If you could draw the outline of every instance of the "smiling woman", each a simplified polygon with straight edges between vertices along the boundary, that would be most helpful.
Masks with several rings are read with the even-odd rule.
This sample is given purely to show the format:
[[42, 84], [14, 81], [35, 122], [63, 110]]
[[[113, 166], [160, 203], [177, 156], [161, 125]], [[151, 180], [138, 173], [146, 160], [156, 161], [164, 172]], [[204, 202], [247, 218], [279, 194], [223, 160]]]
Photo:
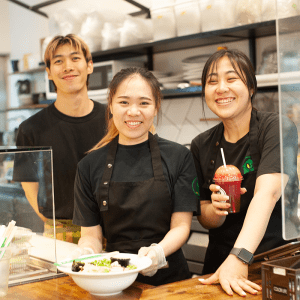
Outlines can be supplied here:
[[[151, 258], [152, 262], [150, 267], [142, 271], [137, 280], [141, 282], [156, 285], [187, 279], [191, 276], [185, 259], [182, 252], [181, 247], [186, 241], [189, 235], [193, 212], [198, 213], [198, 200], [192, 189], [192, 184], [196, 177], [195, 169], [191, 153], [186, 147], [161, 138], [154, 134], [155, 129], [153, 123], [154, 118], [159, 112], [162, 97], [159, 83], [152, 73], [145, 69], [137, 68], [130, 68], [122, 70], [114, 76], [109, 88], [107, 113], [108, 127], [106, 136], [101, 140], [79, 164], [75, 184], [75, 202], [73, 223], [81, 226], [81, 238], [78, 245], [82, 248], [90, 248], [99, 253], [102, 249], [102, 234], [107, 240], [106, 251], [117, 251], [137, 254]], [[168, 268], [160, 269], [166, 266], [168, 261]]]
[[154, 118], [157, 114], [156, 104], [151, 88], [145, 79], [139, 75], [132, 75], [132, 76], [124, 80], [120, 85], [116, 93], [113, 97], [111, 106], [110, 107], [111, 113], [113, 117], [113, 121], [119, 133], [119, 143], [124, 145], [137, 144], [146, 141], [148, 138], [148, 133], [153, 123]]
[[[257, 84], [254, 69], [248, 57], [243, 53], [237, 50], [220, 50], [212, 55], [206, 63], [202, 73], [203, 97], [209, 108], [221, 119], [221, 123], [194, 138], [191, 145], [191, 150], [194, 157], [199, 183], [199, 190], [202, 214], [198, 218], [199, 222], [209, 230], [209, 242], [205, 259], [203, 273], [215, 273], [210, 277], [202, 282], [209, 285], [218, 279], [227, 294], [232, 295], [234, 289], [240, 296], [245, 296], [245, 291], [254, 294], [262, 288], [247, 280], [248, 266], [251, 262], [254, 254], [258, 254], [287, 243], [282, 237], [281, 226], [281, 193], [285, 188], [295, 190], [294, 197], [291, 201], [297, 203], [298, 183], [298, 177], [295, 169], [286, 167], [281, 171], [280, 162], [280, 142], [279, 119], [278, 114], [258, 111], [251, 105], [257, 90]], [[226, 164], [236, 166], [240, 171], [243, 177], [242, 186], [246, 188], [246, 192], [242, 189], [240, 213], [228, 213], [227, 210], [231, 207], [229, 195], [219, 194], [220, 186], [213, 184], [214, 173], [223, 163], [220, 148], [224, 149]], [[287, 118], [282, 120], [286, 127], [286, 135], [283, 142], [291, 145], [290, 165], [296, 165], [298, 148], [296, 126]], [[281, 172], [283, 172], [283, 182], [281, 182]]]

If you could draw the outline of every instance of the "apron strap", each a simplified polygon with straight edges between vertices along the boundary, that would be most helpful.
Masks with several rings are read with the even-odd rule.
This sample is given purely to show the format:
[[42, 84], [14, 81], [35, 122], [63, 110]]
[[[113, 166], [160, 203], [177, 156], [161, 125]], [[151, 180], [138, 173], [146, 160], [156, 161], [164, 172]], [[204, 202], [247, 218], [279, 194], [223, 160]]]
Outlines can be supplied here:
[[163, 171], [160, 152], [157, 139], [150, 131], [149, 134], [149, 140], [150, 150], [151, 154], [153, 171], [155, 180], [157, 180], [164, 181], [165, 179], [163, 172]]
[[103, 174], [100, 189], [99, 187], [100, 193], [100, 199], [101, 199], [100, 203], [101, 207], [100, 206], [100, 211], [107, 211], [108, 209], [109, 203], [108, 198], [109, 200], [109, 183], [111, 179], [116, 154], [117, 150], [119, 134], [111, 141], [109, 148], [107, 156], [105, 168]]
[[250, 155], [253, 162], [254, 170], [257, 171], [259, 164], [261, 156], [258, 143], [258, 128], [257, 111], [254, 109], [253, 108], [251, 113], [250, 128], [249, 133], [250, 151]]

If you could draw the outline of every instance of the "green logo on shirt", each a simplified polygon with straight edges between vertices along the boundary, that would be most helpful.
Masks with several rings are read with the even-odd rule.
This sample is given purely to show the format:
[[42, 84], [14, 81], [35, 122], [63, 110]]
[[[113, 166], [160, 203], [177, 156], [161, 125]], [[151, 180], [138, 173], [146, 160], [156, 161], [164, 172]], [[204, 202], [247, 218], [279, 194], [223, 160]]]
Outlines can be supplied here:
[[253, 162], [251, 158], [251, 156], [247, 156], [246, 158], [245, 156], [245, 162], [242, 167], [243, 167], [244, 174], [246, 174], [250, 172], [250, 171], [254, 171]]
[[197, 177], [193, 180], [192, 184], [192, 188], [194, 192], [197, 196], [200, 196], [199, 190], [199, 186], [198, 179]]

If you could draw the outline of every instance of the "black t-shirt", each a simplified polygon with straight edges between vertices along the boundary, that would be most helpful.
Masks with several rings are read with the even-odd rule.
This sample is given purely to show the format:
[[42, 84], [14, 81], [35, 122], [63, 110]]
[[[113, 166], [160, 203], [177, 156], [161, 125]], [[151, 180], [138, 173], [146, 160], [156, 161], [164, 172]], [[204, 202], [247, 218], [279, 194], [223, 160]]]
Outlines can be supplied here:
[[[241, 212], [236, 214], [229, 214], [226, 219], [223, 225], [209, 231], [211, 244], [212, 240], [219, 249], [226, 248], [230, 251], [242, 227], [247, 211], [249, 205], [253, 196], [250, 191], [255, 183], [256, 178], [264, 174], [277, 173], [281, 173], [280, 148], [280, 141], [279, 118], [278, 114], [266, 112], [257, 112], [257, 146], [260, 157], [259, 164], [255, 170], [250, 151], [250, 133], [249, 133], [233, 144], [226, 141], [223, 135], [223, 131], [224, 127], [222, 123], [197, 136], [192, 142], [191, 149], [194, 159], [199, 182], [199, 186], [200, 200], [211, 200], [211, 192], [208, 187], [214, 181], [212, 180], [216, 169], [223, 164], [219, 148], [223, 147], [226, 163], [237, 166], [244, 178], [241, 186], [246, 188], [248, 192], [241, 196]], [[286, 189], [291, 191], [290, 198], [293, 203], [294, 209], [297, 202], [298, 177], [296, 168], [298, 147], [297, 138], [297, 130], [294, 124], [287, 118], [283, 118], [284, 144], [289, 146], [290, 155], [286, 156], [286, 160], [284, 163], [284, 172], [289, 175], [289, 180]], [[285, 243], [282, 237], [282, 229], [281, 200], [279, 200], [275, 206], [270, 219], [265, 235], [256, 252], [260, 253]], [[212, 157], [212, 153], [215, 153], [218, 148], [216, 157]], [[246, 182], [251, 183], [251, 189], [247, 186]], [[210, 174], [210, 170], [214, 170]], [[226, 258], [228, 254], [223, 256]]]
[[[192, 185], [196, 178], [196, 172], [192, 156], [189, 150], [185, 147], [176, 143], [157, 137], [162, 161], [163, 171], [171, 197], [173, 201], [173, 212], [193, 212], [198, 215], [199, 201], [198, 196], [194, 193]], [[97, 201], [99, 198], [99, 188], [102, 178], [109, 146], [109, 144], [86, 156], [79, 164], [75, 181], [75, 202], [73, 222], [75, 224], [88, 227], [97, 225], [101, 223], [101, 217], [99, 207]], [[112, 175], [112, 181], [119, 182], [132, 182], [143, 181], [153, 177], [153, 171], [149, 146], [149, 141], [140, 144], [129, 146], [118, 144], [116, 158]]]
[[[81, 117], [72, 117], [64, 114], [57, 110], [54, 104], [52, 104], [26, 120], [20, 125], [16, 141], [16, 146], [51, 146], [53, 151], [53, 169], [54, 189], [55, 215], [56, 219], [72, 219], [74, 204], [74, 181], [78, 162], [85, 156], [87, 151], [100, 141], [104, 134], [105, 130], [105, 105], [94, 101], [94, 107], [92, 112], [85, 116]], [[17, 181], [29, 181], [26, 176], [22, 177], [19, 173]], [[15, 173], [22, 172], [17, 169]], [[52, 217], [50, 214], [45, 217]]]

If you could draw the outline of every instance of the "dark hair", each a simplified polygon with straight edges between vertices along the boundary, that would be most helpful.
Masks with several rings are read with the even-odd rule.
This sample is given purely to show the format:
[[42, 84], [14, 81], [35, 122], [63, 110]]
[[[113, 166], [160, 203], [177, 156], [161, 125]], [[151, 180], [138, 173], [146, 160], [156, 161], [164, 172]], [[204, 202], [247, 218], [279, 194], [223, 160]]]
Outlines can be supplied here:
[[230, 61], [234, 69], [237, 74], [246, 85], [251, 96], [251, 102], [252, 104], [257, 92], [257, 82], [254, 68], [249, 58], [242, 52], [238, 50], [229, 50], [223, 49], [216, 52], [210, 56], [205, 65], [202, 72], [202, 94], [203, 106], [204, 108], [205, 94], [205, 88], [206, 84], [209, 74], [210, 70], [216, 68], [218, 62], [222, 58], [226, 56]]
[[[44, 56], [44, 61], [46, 65], [46, 67], [50, 69], [51, 64], [51, 60], [53, 57], [56, 51], [59, 47], [67, 44], [74, 48], [78, 51], [82, 51], [87, 63], [92, 60], [92, 56], [88, 46], [87, 45], [81, 38], [74, 34], [69, 34], [65, 36], [61, 36], [59, 35], [54, 37], [50, 42], [46, 48]], [[89, 75], [88, 73], [86, 83], [88, 88], [89, 82]], [[57, 89], [55, 83], [53, 82], [55, 87], [55, 91], [57, 91]]]
[[[106, 112], [106, 117], [107, 125], [106, 134], [89, 152], [96, 150], [106, 145], [118, 135], [118, 131], [113, 121], [112, 116], [110, 112], [110, 107], [112, 103], [113, 98], [116, 93], [118, 88], [122, 82], [131, 76], [139, 75], [148, 83], [151, 88], [155, 101], [155, 107], [157, 111], [157, 122], [160, 117], [160, 113], [161, 101], [163, 97], [162, 94], [159, 83], [155, 76], [151, 72], [144, 68], [129, 67], [131, 68], [121, 69], [113, 78], [108, 88], [109, 91], [108, 96], [108, 102]], [[155, 130], [154, 126], [151, 126], [150, 130], [153, 134]]]

